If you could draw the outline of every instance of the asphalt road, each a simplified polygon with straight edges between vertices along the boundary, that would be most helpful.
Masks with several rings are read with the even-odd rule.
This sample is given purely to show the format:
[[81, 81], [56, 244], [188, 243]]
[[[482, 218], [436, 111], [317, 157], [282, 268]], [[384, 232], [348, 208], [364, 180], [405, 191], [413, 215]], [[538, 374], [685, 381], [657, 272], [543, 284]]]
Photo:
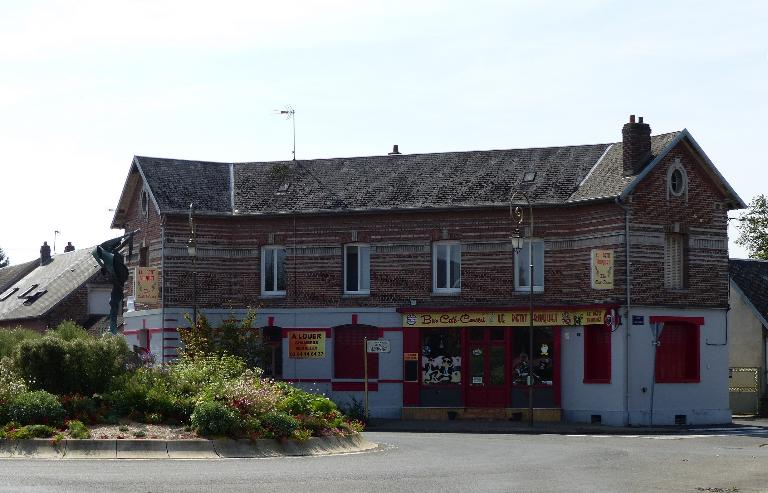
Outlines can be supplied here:
[[395, 491], [412, 492], [574, 491], [605, 492], [628, 491], [735, 492], [768, 491], [768, 432], [764, 429], [753, 431], [713, 430], [691, 431], [681, 435], [619, 436], [599, 436], [471, 434], [369, 433], [368, 438], [382, 445], [374, 452], [336, 456], [258, 459], [186, 460], [38, 460], [12, 459], [0, 460], [0, 491], [24, 492], [41, 491], [123, 491], [138, 492], [199, 491], [220, 493], [233, 491], [298, 492], [363, 492]]

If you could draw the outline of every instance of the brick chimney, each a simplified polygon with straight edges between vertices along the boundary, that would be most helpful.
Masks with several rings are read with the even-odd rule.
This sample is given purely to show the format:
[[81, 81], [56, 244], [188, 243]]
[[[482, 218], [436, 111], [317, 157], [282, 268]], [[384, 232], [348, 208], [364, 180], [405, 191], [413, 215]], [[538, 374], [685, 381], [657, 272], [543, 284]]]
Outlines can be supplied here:
[[51, 253], [51, 249], [45, 240], [40, 249], [40, 264], [44, 266], [48, 264], [52, 261]]
[[651, 130], [649, 125], [643, 122], [643, 116], [639, 117], [639, 121], [635, 122], [635, 115], [630, 115], [629, 122], [624, 125], [622, 129], [623, 156], [623, 174], [626, 176], [638, 174], [645, 166], [649, 162], [651, 155]]

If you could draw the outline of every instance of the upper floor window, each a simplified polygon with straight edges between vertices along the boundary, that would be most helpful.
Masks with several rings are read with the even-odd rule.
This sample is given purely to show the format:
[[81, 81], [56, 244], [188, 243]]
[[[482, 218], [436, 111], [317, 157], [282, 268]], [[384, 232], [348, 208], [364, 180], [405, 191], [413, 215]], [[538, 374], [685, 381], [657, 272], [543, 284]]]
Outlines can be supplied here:
[[262, 248], [261, 263], [261, 290], [263, 295], [272, 296], [282, 296], [286, 294], [285, 281], [285, 263], [286, 251], [284, 247], [270, 245]]
[[515, 290], [524, 291], [530, 290], [530, 260], [532, 254], [533, 262], [533, 287], [534, 291], [543, 291], [544, 287], [544, 242], [541, 240], [524, 241], [522, 248], [515, 256]]
[[370, 294], [370, 246], [362, 244], [350, 244], [344, 246], [344, 290], [345, 294]]
[[684, 240], [684, 235], [677, 233], [667, 233], [665, 241], [664, 274], [665, 274], [665, 287], [672, 289], [682, 289], [684, 286], [684, 259], [685, 255]]
[[461, 244], [457, 242], [436, 242], [433, 246], [433, 291], [436, 293], [456, 293], [460, 292], [461, 286]]

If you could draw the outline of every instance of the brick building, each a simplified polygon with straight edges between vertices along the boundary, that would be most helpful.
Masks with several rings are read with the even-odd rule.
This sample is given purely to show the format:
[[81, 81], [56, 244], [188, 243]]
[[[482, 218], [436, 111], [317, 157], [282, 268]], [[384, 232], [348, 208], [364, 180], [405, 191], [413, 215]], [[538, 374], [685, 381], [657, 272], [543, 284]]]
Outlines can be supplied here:
[[[395, 151], [384, 156], [278, 162], [218, 163], [134, 157], [111, 227], [137, 230], [138, 251], [128, 265], [155, 267], [160, 273], [160, 299], [125, 313], [126, 336], [167, 360], [175, 356], [179, 340], [175, 330], [195, 306], [215, 321], [231, 314], [242, 315], [248, 307], [259, 307], [257, 322], [275, 351], [267, 373], [322, 391], [341, 403], [362, 396], [363, 338], [384, 339], [391, 343], [391, 352], [368, 355], [372, 415], [393, 417], [500, 416], [525, 419], [529, 402], [526, 379], [533, 368], [535, 418], [625, 424], [716, 423], [729, 421], [725, 313], [728, 302], [727, 211], [745, 206], [686, 130], [652, 136], [648, 124], [630, 118], [618, 143], [544, 148], [405, 155]], [[525, 208], [523, 248], [515, 252], [509, 239], [518, 224], [509, 207], [513, 192], [525, 193], [533, 204], [533, 232]], [[528, 354], [528, 296], [533, 283], [535, 354]], [[194, 204], [196, 256], [189, 256], [190, 203]], [[532, 255], [534, 268], [532, 280], [527, 268]]]

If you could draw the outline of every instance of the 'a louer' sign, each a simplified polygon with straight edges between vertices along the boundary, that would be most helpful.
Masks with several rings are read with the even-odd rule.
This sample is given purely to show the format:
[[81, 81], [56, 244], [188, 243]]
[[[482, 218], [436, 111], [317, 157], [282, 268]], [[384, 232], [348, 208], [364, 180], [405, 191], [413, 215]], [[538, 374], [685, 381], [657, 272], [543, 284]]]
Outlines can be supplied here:
[[294, 359], [316, 359], [325, 358], [326, 335], [325, 331], [288, 331], [289, 351], [289, 358]]
[[[524, 327], [530, 325], [529, 311], [471, 312], [452, 312], [434, 313], [424, 312], [403, 314], [403, 327], [454, 327], [477, 326], [491, 327], [495, 326], [504, 327]], [[533, 316], [533, 326], [572, 326], [605, 324], [606, 311], [602, 309], [595, 310], [535, 310]]]

